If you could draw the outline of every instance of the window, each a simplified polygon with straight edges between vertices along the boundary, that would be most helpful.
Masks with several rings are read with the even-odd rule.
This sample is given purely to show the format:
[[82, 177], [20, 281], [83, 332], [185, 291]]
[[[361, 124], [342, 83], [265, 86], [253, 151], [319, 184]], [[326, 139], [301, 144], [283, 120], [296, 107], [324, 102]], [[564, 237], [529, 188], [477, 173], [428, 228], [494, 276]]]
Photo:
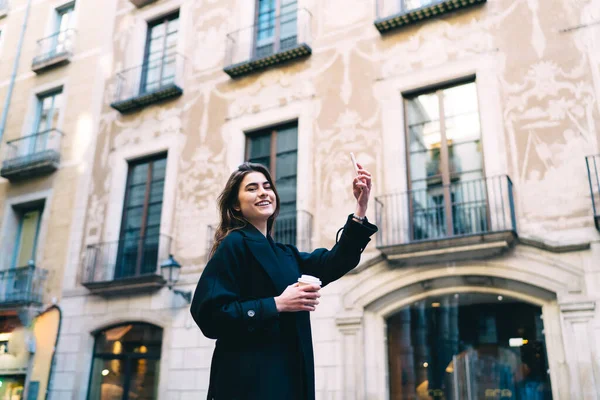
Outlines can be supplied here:
[[95, 337], [94, 354], [88, 396], [88, 400], [130, 400], [137, 399], [152, 400], [158, 398], [159, 371], [162, 341], [162, 329], [153, 325], [140, 323], [132, 323], [114, 327], [100, 332]]
[[54, 39], [52, 47], [55, 54], [59, 54], [65, 51], [69, 48], [69, 43], [68, 43], [70, 36], [69, 30], [73, 28], [74, 12], [74, 3], [71, 3], [63, 7], [56, 9], [56, 19], [55, 26], [56, 26]]
[[257, 0], [256, 25], [256, 35], [255, 58], [259, 58], [266, 57], [272, 54], [292, 48], [297, 44], [297, 0]]
[[176, 75], [176, 52], [179, 23], [179, 12], [152, 22], [148, 24], [148, 29], [140, 90], [140, 94], [150, 93], [158, 90], [165, 86], [174, 84]]
[[497, 399], [544, 400], [552, 398], [541, 308], [512, 298], [485, 293], [462, 293], [430, 297], [402, 308], [388, 318], [386, 322], [387, 329], [390, 399], [459, 399], [464, 400]]
[[157, 269], [160, 234], [160, 226], [166, 165], [166, 153], [130, 163], [129, 167], [120, 238], [118, 246], [117, 259], [115, 270], [115, 279], [156, 273]]
[[412, 233], [414, 240], [431, 239], [486, 231], [489, 225], [487, 215], [486, 184], [484, 177], [481, 137], [476, 87], [475, 82], [471, 82], [405, 97], [409, 166], [410, 198]]
[[43, 206], [36, 206], [16, 210], [18, 219], [18, 223], [12, 267], [15, 268], [27, 266], [30, 262], [35, 263], [35, 258], [42, 214]]
[[283, 243], [296, 244], [296, 197], [297, 175], [297, 124], [293, 123], [249, 134], [247, 138], [246, 159], [251, 162], [263, 164], [268, 167], [273, 177], [280, 199], [280, 216], [278, 217], [274, 233], [274, 238]]
[[45, 151], [49, 146], [49, 140], [55, 140], [55, 135], [53, 130], [57, 128], [59, 115], [62, 102], [62, 94], [60, 90], [37, 96], [36, 112], [32, 134], [28, 136], [27, 144], [22, 147], [21, 151], [26, 153], [22, 155], [29, 155]]

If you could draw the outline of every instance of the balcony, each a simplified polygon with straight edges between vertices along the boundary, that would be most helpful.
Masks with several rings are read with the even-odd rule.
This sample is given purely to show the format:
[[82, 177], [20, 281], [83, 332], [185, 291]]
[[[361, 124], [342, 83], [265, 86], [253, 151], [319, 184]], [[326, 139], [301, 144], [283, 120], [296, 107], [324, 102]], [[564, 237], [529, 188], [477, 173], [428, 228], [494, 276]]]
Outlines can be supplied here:
[[0, 176], [14, 182], [35, 177], [47, 175], [52, 173], [58, 169], [60, 162], [60, 149], [63, 133], [55, 129], [53, 129], [6, 142], [4, 159], [0, 172]]
[[586, 161], [588, 173], [592, 203], [595, 224], [596, 228], [600, 231], [600, 155], [595, 155], [586, 157]]
[[[309, 212], [301, 210], [281, 213], [277, 218], [272, 233], [274, 241], [285, 244], [290, 244], [296, 246], [298, 250], [307, 252], [312, 250], [313, 220], [313, 216]], [[207, 257], [206, 261], [208, 261], [208, 256], [214, 242], [214, 236], [216, 229], [216, 225], [208, 225], [207, 231], [206, 253]]]
[[55, 33], [51, 36], [38, 40], [36, 54], [32, 62], [32, 70], [36, 73], [40, 73], [52, 68], [60, 66], [69, 63], [72, 57], [74, 40], [76, 32], [72, 29]]
[[157, 0], [130, 0], [130, 2], [138, 8], [141, 8], [152, 3], [156, 1]]
[[308, 10], [301, 8], [273, 18], [272, 20], [233, 32], [229, 33], [226, 40], [226, 54], [224, 71], [232, 78], [242, 77], [269, 67], [282, 64], [309, 56], [312, 52], [310, 45], [312, 16]]
[[179, 97], [183, 94], [183, 79], [186, 62], [184, 56], [177, 54], [172, 54], [159, 59], [147, 61], [143, 65], [128, 69], [118, 73], [113, 84], [115, 92], [110, 106], [123, 114], [131, 113], [147, 106]]
[[8, 4], [8, 0], [0, 0], [0, 18], [1, 18], [5, 17], [8, 13], [9, 6]]
[[449, 185], [414, 189], [405, 193], [385, 195], [376, 198], [376, 220], [380, 229], [376, 237], [376, 246], [391, 262], [406, 265], [447, 262], [490, 257], [500, 254], [510, 248], [517, 238], [512, 183], [507, 175], [466, 181], [455, 181]]
[[43, 269], [37, 268], [31, 260], [29, 265], [12, 269], [4, 270], [0, 271], [0, 309], [5, 310], [21, 307], [41, 305], [43, 304], [44, 287], [48, 272]]
[[383, 33], [432, 18], [438, 17], [455, 11], [468, 8], [486, 2], [486, 0], [377, 0], [376, 8], [377, 18], [375, 22], [375, 27], [382, 33]]
[[160, 273], [160, 263], [168, 258], [171, 241], [170, 237], [163, 235], [154, 235], [143, 237], [133, 238], [87, 246], [85, 253], [83, 285], [89, 289], [92, 293], [105, 296], [148, 292], [158, 290], [166, 284]]

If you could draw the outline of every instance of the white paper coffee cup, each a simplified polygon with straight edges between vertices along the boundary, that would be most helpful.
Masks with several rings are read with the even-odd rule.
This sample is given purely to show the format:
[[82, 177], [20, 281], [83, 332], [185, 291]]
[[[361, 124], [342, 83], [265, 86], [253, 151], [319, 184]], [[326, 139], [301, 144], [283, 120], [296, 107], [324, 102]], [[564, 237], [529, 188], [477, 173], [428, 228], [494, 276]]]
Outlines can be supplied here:
[[298, 282], [300, 286], [305, 285], [309, 285], [314, 284], [319, 286], [323, 285], [322, 284], [321, 280], [313, 276], [309, 275], [302, 275], [299, 279], [298, 277]]

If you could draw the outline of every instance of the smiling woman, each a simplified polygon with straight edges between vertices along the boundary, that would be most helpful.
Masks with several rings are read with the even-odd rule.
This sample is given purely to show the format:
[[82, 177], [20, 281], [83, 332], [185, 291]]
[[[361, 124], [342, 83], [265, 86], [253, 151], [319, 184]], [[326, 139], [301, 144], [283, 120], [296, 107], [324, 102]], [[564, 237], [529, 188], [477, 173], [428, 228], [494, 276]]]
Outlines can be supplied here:
[[[243, 163], [230, 177], [219, 197], [220, 224], [216, 232], [210, 259], [199, 281], [191, 307], [192, 316], [206, 337], [218, 339], [211, 367], [208, 399], [221, 399], [302, 400], [315, 398], [314, 362], [309, 312], [314, 311], [319, 303], [319, 279], [324, 286], [340, 278], [359, 263], [361, 254], [378, 227], [369, 223], [365, 217], [371, 188], [371, 174], [358, 164], [358, 175], [353, 180], [353, 193], [357, 201], [355, 213], [348, 217], [339, 241], [331, 250], [318, 249], [310, 253], [300, 252], [295, 246], [276, 243], [271, 236], [281, 202], [269, 170], [261, 164]], [[300, 275], [309, 275], [318, 279], [308, 279], [318, 283], [298, 285]]]

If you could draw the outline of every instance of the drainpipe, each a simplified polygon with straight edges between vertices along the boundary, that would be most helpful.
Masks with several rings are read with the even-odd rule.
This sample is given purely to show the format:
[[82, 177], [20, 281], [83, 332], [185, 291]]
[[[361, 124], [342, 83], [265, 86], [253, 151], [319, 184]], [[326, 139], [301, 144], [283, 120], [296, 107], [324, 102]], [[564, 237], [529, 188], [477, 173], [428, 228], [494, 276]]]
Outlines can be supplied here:
[[5, 100], [5, 102], [0, 120], [0, 144], [2, 141], [3, 135], [4, 133], [8, 115], [8, 112], [14, 87], [17, 72], [25, 33], [31, 4], [33, 0], [28, 0], [26, 8], [20, 35], [16, 54], [14, 61], [13, 68], [7, 93]]
[[49, 395], [50, 391], [50, 387], [52, 382], [52, 376], [55, 362], [56, 352], [56, 348], [57, 348], [61, 330], [62, 320], [62, 311], [58, 305], [53, 305], [43, 312], [42, 314], [49, 311], [53, 309], [57, 310], [59, 314], [59, 322], [54, 347], [53, 353], [50, 366], [46, 387], [46, 391], [44, 396], [44, 400], [48, 400]]

